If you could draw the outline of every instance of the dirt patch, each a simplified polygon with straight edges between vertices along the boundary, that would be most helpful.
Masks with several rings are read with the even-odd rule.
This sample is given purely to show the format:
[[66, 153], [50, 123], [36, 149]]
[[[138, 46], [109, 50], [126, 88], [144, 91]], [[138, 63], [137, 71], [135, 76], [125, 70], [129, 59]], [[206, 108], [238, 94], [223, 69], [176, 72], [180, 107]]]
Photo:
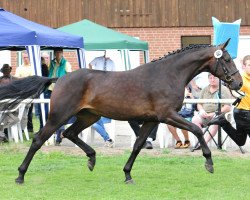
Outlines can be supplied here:
[[[166, 149], [154, 149], [150, 150], [142, 149], [140, 153], [140, 155], [159, 156], [202, 156], [202, 151], [199, 151], [191, 152], [190, 149], [180, 149], [168, 148]], [[85, 154], [81, 149], [77, 147], [57, 146], [42, 146], [41, 151], [46, 153], [53, 152], [62, 152], [66, 154], [73, 155], [85, 155]], [[211, 149], [212, 155], [212, 156], [216, 156], [246, 158], [250, 158], [250, 153], [246, 151], [243, 155], [239, 149], [230, 149], [226, 151], [215, 149]], [[123, 154], [132, 152], [132, 148], [113, 148], [97, 147], [95, 148], [94, 148], [98, 156], [99, 155], [123, 155]]]
[[[163, 149], [157, 148], [155, 148], [151, 150], [142, 149], [139, 155], [145, 155], [161, 157], [168, 156], [166, 157], [173, 156], [202, 156], [202, 152], [201, 150], [193, 152], [190, 151], [190, 149], [181, 149], [167, 148]], [[47, 146], [43, 145], [40, 151], [44, 153], [57, 152], [61, 152], [68, 155], [81, 155], [85, 156], [85, 154], [79, 147], [65, 146]], [[238, 148], [236, 149], [228, 149], [227, 151], [219, 150], [215, 148], [211, 148], [212, 155], [213, 157], [217, 156], [226, 157], [249, 158], [250, 158], [250, 154], [247, 150], [243, 155], [241, 152]], [[107, 156], [118, 155], [129, 154], [132, 152], [132, 148], [120, 148], [114, 147], [116, 148], [98, 147], [93, 147], [98, 155], [109, 155]], [[12, 144], [10, 145], [0, 145], [0, 151], [4, 152], [5, 151], [20, 152], [27, 153], [29, 149], [29, 145], [28, 147], [27, 144]]]

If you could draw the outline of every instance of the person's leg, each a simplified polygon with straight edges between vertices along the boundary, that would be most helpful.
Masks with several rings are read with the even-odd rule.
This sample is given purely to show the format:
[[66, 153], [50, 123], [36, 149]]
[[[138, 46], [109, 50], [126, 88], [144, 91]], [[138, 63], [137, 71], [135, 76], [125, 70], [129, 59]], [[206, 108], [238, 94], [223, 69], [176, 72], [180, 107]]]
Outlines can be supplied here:
[[6, 136], [5, 137], [4, 128], [1, 124], [0, 126], [0, 143], [3, 142], [8, 142], [8, 140]]
[[236, 125], [236, 129], [232, 126], [230, 122], [227, 121], [224, 115], [225, 114], [222, 114], [211, 120], [210, 124], [216, 124], [220, 125], [223, 129], [228, 135], [238, 146], [242, 146], [245, 144], [247, 137], [248, 134], [250, 134], [250, 112], [246, 111], [239, 110], [235, 108], [234, 111], [234, 117]]
[[156, 136], [159, 124], [156, 124], [158, 125], [153, 128], [155, 129], [153, 129], [148, 137], [149, 138], [146, 140], [150, 141], [148, 140], [150, 138], [153, 140], [151, 142], [155, 140], [156, 138]]
[[41, 111], [41, 104], [38, 104], [37, 108], [37, 112], [39, 119], [39, 129], [40, 131], [43, 126], [42, 116]]
[[[197, 114], [198, 115], [194, 115], [194, 117], [192, 119], [192, 123], [196, 124], [201, 130], [202, 128], [202, 126], [203, 122], [201, 117]], [[192, 150], [192, 151], [196, 150], [200, 150], [201, 148], [200, 144], [198, 143], [196, 143], [196, 144]]]
[[227, 121], [221, 125], [223, 129], [235, 143], [239, 146], [243, 146], [245, 143], [247, 138], [247, 134], [250, 134], [250, 115], [246, 113], [242, 113], [235, 109], [234, 113], [234, 117], [236, 124], [236, 129]]
[[176, 148], [177, 149], [181, 147], [182, 145], [182, 143], [177, 133], [177, 128], [170, 125], [167, 125], [168, 128], [170, 132], [173, 136], [176, 141], [175, 149]]
[[62, 133], [65, 129], [64, 125], [63, 127], [62, 125], [56, 132], [56, 147], [58, 144], [59, 146], [62, 141]]
[[184, 144], [180, 147], [182, 148], [188, 148], [190, 145], [189, 135], [187, 130], [181, 129], [183, 130], [181, 130], [184, 136], [185, 140]]
[[[49, 106], [50, 105], [46, 103], [45, 106], [45, 116], [46, 122], [48, 120]], [[46, 99], [50, 99], [51, 95], [52, 92], [50, 90], [46, 90], [44, 93], [44, 98]]]
[[29, 106], [28, 115], [27, 128], [29, 132], [33, 132], [33, 120], [32, 122], [33, 114], [33, 104], [31, 104], [30, 108]]
[[212, 138], [213, 137], [215, 136], [218, 130], [218, 125], [211, 125], [209, 128], [210, 135], [209, 133], [208, 133], [205, 139], [206, 143], [208, 143]]
[[110, 139], [108, 134], [105, 129], [104, 125], [101, 119], [99, 120], [95, 123], [92, 125], [95, 130], [99, 133], [104, 140], [105, 141], [109, 140]]
[[158, 124], [157, 124], [150, 133], [150, 134], [146, 140], [146, 142], [144, 146], [145, 149], [153, 149], [153, 147], [152, 143], [156, 138], [156, 136], [158, 128]]

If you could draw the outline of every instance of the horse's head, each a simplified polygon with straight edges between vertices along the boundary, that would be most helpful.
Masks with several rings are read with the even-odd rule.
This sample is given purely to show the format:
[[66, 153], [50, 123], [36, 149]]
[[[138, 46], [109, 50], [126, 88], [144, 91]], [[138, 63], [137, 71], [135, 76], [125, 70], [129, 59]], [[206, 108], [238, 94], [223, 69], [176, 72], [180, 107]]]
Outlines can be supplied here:
[[214, 61], [210, 68], [210, 72], [214, 75], [218, 77], [226, 83], [227, 83], [230, 89], [234, 90], [238, 90], [242, 87], [243, 81], [242, 83], [242, 78], [233, 60], [229, 54], [225, 49], [228, 44], [230, 40], [229, 38], [224, 44], [217, 46], [219, 47], [215, 50], [213, 59]]

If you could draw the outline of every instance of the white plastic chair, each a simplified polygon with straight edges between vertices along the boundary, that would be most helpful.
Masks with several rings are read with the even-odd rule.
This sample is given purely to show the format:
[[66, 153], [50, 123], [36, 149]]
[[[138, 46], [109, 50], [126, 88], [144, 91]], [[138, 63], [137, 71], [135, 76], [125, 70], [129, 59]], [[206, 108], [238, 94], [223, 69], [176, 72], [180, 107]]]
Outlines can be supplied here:
[[[22, 141], [23, 143], [23, 138], [21, 126], [21, 121], [23, 114], [25, 106], [25, 104], [23, 103], [21, 103], [14, 108], [10, 110], [0, 111], [0, 118], [1, 118], [3, 114], [10, 113], [12, 113], [18, 110], [18, 119], [19, 119], [17, 123], [13, 125], [8, 127], [9, 126], [5, 126], [3, 127], [8, 129], [8, 138], [9, 140], [14, 139], [15, 142], [18, 143], [20, 138], [21, 143]], [[29, 134], [28, 136], [27, 126], [24, 131], [25, 135], [27, 140], [29, 140]]]

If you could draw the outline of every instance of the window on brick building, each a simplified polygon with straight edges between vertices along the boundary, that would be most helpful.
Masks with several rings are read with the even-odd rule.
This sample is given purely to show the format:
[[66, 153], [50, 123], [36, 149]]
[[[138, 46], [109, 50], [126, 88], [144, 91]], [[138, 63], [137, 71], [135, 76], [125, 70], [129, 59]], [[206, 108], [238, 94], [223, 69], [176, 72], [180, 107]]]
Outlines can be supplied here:
[[181, 36], [181, 42], [182, 48], [184, 48], [190, 45], [200, 44], [200, 45], [204, 44], [205, 45], [210, 45], [211, 43], [211, 36], [209, 35], [207, 36]]

